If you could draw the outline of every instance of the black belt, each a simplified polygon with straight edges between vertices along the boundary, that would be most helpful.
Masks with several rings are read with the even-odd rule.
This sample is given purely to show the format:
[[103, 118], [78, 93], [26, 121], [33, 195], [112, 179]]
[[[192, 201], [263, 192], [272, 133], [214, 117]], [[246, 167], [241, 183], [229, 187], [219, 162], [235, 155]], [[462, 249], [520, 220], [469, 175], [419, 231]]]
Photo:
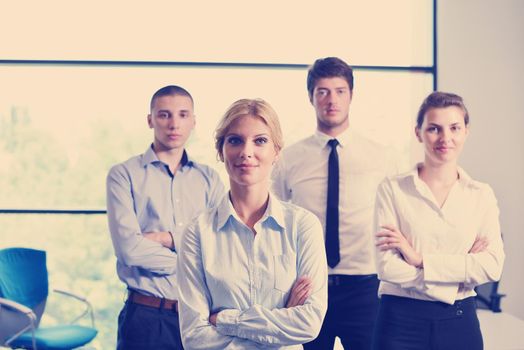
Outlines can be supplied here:
[[371, 279], [377, 278], [377, 274], [359, 275], [349, 275], [333, 274], [328, 276], [328, 286], [335, 286], [348, 285], [360, 282]]

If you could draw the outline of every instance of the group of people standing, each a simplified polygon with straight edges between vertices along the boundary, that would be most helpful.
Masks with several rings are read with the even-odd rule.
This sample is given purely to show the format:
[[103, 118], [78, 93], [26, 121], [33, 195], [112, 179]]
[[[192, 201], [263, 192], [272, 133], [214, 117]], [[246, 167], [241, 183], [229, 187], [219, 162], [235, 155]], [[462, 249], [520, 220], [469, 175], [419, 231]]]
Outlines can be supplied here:
[[165, 86], [153, 95], [147, 122], [154, 131], [154, 142], [144, 153], [112, 167], [107, 178], [107, 205], [109, 226], [117, 260], [117, 275], [127, 285], [128, 297], [118, 319], [117, 349], [332, 349], [338, 336], [346, 350], [445, 349], [482, 349], [482, 338], [473, 298], [476, 285], [500, 279], [504, 258], [496, 198], [489, 186], [472, 179], [456, 164], [469, 131], [469, 115], [460, 95], [435, 91], [422, 102], [414, 130], [425, 151], [424, 161], [404, 173], [385, 149], [350, 128], [349, 111], [353, 96], [353, 72], [350, 66], [336, 57], [317, 59], [308, 71], [307, 84], [309, 99], [316, 113], [316, 133], [285, 149], [277, 113], [262, 99], [242, 99], [233, 103], [219, 121], [215, 133], [215, 149], [229, 176], [228, 192], [213, 169], [190, 158], [184, 145], [195, 125], [194, 102], [188, 91], [178, 86]]

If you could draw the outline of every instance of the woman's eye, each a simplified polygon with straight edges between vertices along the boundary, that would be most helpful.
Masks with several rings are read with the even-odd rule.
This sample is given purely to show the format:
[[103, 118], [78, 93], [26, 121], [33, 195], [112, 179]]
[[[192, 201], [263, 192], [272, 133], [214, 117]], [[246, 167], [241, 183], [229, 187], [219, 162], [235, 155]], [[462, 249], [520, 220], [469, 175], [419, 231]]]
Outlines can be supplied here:
[[436, 127], [430, 127], [426, 130], [431, 133], [435, 133], [438, 132], [438, 128]]
[[237, 145], [241, 143], [241, 139], [237, 137], [230, 137], [227, 139], [227, 143], [231, 145]]
[[266, 138], [257, 138], [256, 140], [255, 138], [255, 143], [261, 145], [259, 144], [264, 144], [268, 142], [268, 139]]

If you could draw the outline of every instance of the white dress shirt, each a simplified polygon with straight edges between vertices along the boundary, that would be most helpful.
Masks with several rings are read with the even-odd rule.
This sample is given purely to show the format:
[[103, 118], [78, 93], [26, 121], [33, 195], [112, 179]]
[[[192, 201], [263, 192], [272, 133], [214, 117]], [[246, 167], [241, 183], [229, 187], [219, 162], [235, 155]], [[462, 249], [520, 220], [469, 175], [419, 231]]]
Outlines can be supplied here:
[[[254, 225], [256, 236], [239, 218], [226, 195], [218, 207], [199, 216], [183, 235], [178, 268], [179, 279], [180, 323], [184, 348], [191, 349], [222, 350], [227, 349], [303, 349], [300, 344], [313, 340], [319, 333], [327, 308], [327, 275], [325, 250], [317, 248], [323, 244], [322, 229], [318, 220], [312, 213], [288, 203], [282, 203], [271, 195], [265, 215]], [[299, 276], [309, 276], [313, 284], [311, 294], [303, 305], [289, 308], [285, 307], [292, 286]], [[219, 312], [216, 327], [208, 322], [209, 314]]]
[[[397, 166], [390, 152], [380, 145], [368, 140], [350, 128], [336, 138], [340, 144], [337, 149], [339, 160], [339, 221], [340, 263], [334, 268], [328, 268], [329, 274], [362, 275], [376, 273], [374, 254], [374, 242], [372, 229], [374, 202], [378, 185], [386, 176], [398, 173]], [[331, 148], [327, 143], [332, 137], [317, 131], [315, 134], [283, 150], [274, 169], [272, 177], [273, 183], [272, 190], [282, 200], [289, 201], [314, 213], [321, 221], [325, 229], [327, 198], [328, 161]]]
[[[417, 268], [407, 264], [397, 250], [377, 251], [378, 276], [380, 280], [379, 295], [386, 294], [425, 300], [441, 301], [450, 304], [458, 300], [475, 295], [473, 288], [480, 284], [499, 280], [505, 258], [499, 223], [499, 212], [495, 196], [489, 185], [472, 180], [463, 170], [459, 168], [459, 178], [451, 189], [441, 209], [428, 186], [418, 177], [418, 165], [414, 170], [385, 180], [379, 187], [376, 204], [374, 231], [378, 232], [381, 225], [388, 224], [395, 225], [412, 244], [413, 248], [423, 256], [423, 268]], [[489, 244], [486, 250], [477, 254], [468, 253], [477, 237], [487, 237]]]

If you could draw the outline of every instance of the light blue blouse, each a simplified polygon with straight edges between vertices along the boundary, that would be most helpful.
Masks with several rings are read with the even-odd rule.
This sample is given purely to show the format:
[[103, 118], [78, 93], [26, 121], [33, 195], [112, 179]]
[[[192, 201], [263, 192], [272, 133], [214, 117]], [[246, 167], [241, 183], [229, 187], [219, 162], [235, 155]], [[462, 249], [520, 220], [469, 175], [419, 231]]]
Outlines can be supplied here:
[[[322, 227], [318, 219], [310, 212], [292, 204], [282, 202], [270, 195], [267, 209], [263, 217], [254, 225], [256, 235], [239, 219], [230, 201], [229, 196], [225, 196], [218, 207], [201, 215], [184, 232], [179, 253], [178, 272], [181, 332], [184, 346], [189, 349], [302, 349], [301, 344], [315, 339], [319, 332], [327, 309], [327, 269]], [[306, 275], [314, 282], [311, 294], [303, 306], [285, 308], [292, 286], [298, 277]], [[216, 327], [208, 322], [209, 314], [219, 312]]]

